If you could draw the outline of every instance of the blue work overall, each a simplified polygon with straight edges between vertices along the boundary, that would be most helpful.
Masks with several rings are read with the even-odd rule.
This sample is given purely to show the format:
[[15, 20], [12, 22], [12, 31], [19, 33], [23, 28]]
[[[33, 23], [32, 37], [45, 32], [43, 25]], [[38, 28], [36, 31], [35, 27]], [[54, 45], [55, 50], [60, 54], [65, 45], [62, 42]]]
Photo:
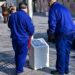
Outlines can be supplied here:
[[22, 10], [17, 11], [16, 13], [12, 13], [9, 18], [8, 25], [10, 29], [11, 33], [12, 42], [13, 48], [15, 52], [15, 57], [16, 71], [19, 72], [23, 72], [23, 68], [26, 61], [26, 58], [28, 50], [28, 43], [29, 37], [31, 37], [33, 35], [34, 31], [34, 27], [30, 17], [29, 16], [29, 15]]
[[55, 35], [56, 45], [57, 56], [56, 69], [59, 73], [63, 75], [63, 74], [67, 72], [68, 74], [69, 70], [69, 56], [71, 48], [71, 46], [73, 38], [73, 34], [75, 31], [75, 27], [73, 23], [72, 17], [69, 10], [65, 7], [57, 2], [54, 3], [50, 6], [48, 20], [48, 26], [49, 24], [48, 28], [49, 27], [48, 31], [48, 35], [50, 35], [50, 36], [54, 34]]

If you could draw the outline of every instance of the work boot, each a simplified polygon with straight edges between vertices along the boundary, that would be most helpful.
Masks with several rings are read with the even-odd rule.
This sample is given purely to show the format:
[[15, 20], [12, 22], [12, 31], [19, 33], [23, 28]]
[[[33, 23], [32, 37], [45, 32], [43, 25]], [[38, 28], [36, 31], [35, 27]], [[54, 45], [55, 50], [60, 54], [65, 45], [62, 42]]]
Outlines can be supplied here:
[[70, 73], [65, 73], [65, 75], [73, 75]]

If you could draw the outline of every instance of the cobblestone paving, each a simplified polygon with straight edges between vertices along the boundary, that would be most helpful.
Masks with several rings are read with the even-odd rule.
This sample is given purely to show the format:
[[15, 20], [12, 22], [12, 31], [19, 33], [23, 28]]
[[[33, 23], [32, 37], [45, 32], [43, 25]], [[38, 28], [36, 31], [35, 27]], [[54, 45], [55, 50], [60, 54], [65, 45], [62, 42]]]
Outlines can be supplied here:
[[[7, 26], [7, 24], [3, 24], [1, 20], [0, 23], [0, 75], [15, 75], [15, 69], [14, 58], [14, 54], [11, 43], [10, 35], [10, 31]], [[55, 69], [56, 54], [56, 52], [55, 48], [54, 43], [50, 43], [46, 42], [49, 44], [50, 50], [50, 59], [49, 57], [50, 61], [50, 66], [51, 67], [47, 68], [40, 69], [36, 71], [30, 68], [28, 60], [29, 60], [29, 56], [27, 56], [27, 62], [25, 67], [25, 71], [24, 75], [51, 75], [50, 72], [51, 70]], [[34, 23], [35, 27], [35, 31], [34, 38], [44, 38], [47, 42], [47, 36], [46, 32], [48, 27], [47, 22], [47, 20], [48, 22], [47, 17], [41, 15], [40, 17], [40, 15], [38, 16], [35, 15], [33, 18]], [[71, 50], [70, 59], [71, 57], [70, 62], [70, 71], [72, 73], [67, 75], [75, 75], [75, 50]]]

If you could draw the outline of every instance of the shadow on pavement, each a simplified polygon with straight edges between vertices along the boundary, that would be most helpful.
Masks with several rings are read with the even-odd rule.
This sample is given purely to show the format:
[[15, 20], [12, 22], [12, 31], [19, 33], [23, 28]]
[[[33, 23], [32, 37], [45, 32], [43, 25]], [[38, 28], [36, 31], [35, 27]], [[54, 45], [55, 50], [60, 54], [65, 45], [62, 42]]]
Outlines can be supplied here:
[[46, 42], [47, 40], [47, 34], [45, 33], [36, 33], [35, 35], [34, 33], [34, 38], [44, 38]]
[[75, 56], [71, 56], [71, 58], [75, 59]]
[[[10, 51], [6, 52], [0, 53], [0, 72], [5, 73], [7, 75], [16, 75], [15, 65], [14, 56], [14, 52], [13, 51]], [[30, 68], [31, 69], [29, 65], [29, 59], [27, 59], [26, 62], [25, 66], [26, 68]]]
[[4, 73], [6, 74], [4, 75], [16, 75], [16, 73], [15, 68], [9, 68], [1, 66], [0, 67], [0, 71]]
[[[5, 52], [5, 53], [0, 53], [0, 71], [6, 74], [6, 75], [15, 75], [14, 73], [15, 73], [14, 58], [13, 55], [14, 55], [12, 51], [10, 52], [10, 51], [9, 52]], [[12, 53], [11, 52], [12, 52]]]
[[39, 69], [39, 71], [42, 71], [50, 74], [52, 70], [53, 71], [55, 69], [51, 69], [46, 67], [42, 69]]
[[32, 69], [29, 64], [29, 60], [26, 60], [25, 68], [26, 67]]
[[32, 14], [35, 16], [47, 17], [45, 14], [46, 13], [40, 13], [42, 12], [38, 13], [39, 12]]
[[7, 63], [12, 64], [14, 63], [14, 53], [12, 53], [9, 51], [10, 52], [0, 53], [0, 62], [3, 62], [5, 64], [9, 64]]

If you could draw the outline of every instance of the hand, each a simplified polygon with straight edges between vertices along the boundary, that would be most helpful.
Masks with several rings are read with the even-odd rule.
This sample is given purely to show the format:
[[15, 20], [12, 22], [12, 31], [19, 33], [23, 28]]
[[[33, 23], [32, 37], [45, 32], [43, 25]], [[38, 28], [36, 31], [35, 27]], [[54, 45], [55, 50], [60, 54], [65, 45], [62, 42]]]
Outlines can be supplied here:
[[52, 35], [48, 35], [48, 42], [50, 42], [54, 40], [54, 36]]

